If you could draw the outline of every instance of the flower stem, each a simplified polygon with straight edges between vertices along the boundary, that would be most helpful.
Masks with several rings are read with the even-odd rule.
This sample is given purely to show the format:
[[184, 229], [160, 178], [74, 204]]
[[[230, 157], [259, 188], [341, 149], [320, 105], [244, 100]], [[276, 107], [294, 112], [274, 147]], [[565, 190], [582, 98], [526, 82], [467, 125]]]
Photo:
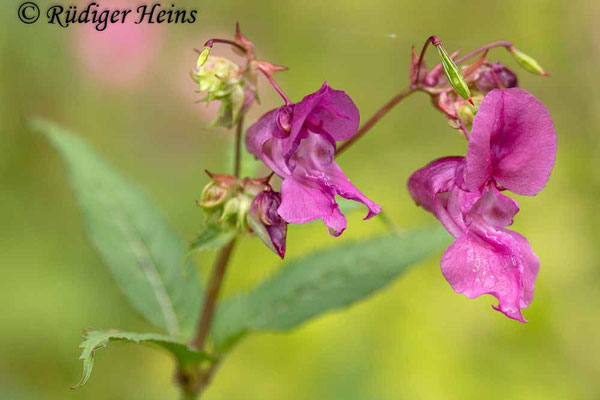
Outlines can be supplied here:
[[246, 49], [242, 46], [239, 44], [231, 40], [214, 38], [207, 41], [204, 46], [207, 47], [212, 48], [215, 42], [216, 43], [221, 43], [230, 45], [237, 48], [243, 52], [246, 53]]
[[[234, 248], [237, 240], [234, 238], [222, 247], [215, 261], [206, 292], [198, 323], [196, 335], [190, 344], [198, 351], [204, 351], [211, 327], [218, 298], [226, 271]], [[185, 385], [180, 385], [182, 389], [182, 395], [185, 400], [198, 398], [208, 384], [218, 364], [213, 364], [206, 370], [197, 370], [194, 375], [197, 381], [191, 384]], [[237, 122], [234, 148], [234, 164], [233, 168], [235, 176], [239, 178], [241, 174], [241, 145], [243, 133], [243, 116], [241, 116]]]
[[267, 72], [261, 68], [259, 68], [259, 69], [263, 74], [268, 81], [275, 90], [282, 98], [287, 106], [291, 104], [289, 99], [273, 79], [271, 75]]
[[241, 172], [241, 148], [242, 144], [243, 128], [244, 117], [241, 115], [237, 124], [236, 129], [235, 143], [234, 168], [234, 173], [237, 178], [240, 178]]
[[236, 241], [233, 239], [224, 246], [220, 251], [214, 265], [205, 297], [196, 335], [191, 344], [195, 347], [197, 351], [203, 351], [211, 326], [217, 299], [220, 291], [223, 280], [230, 257]]
[[[212, 323], [216, 303], [229, 260], [236, 241], [235, 238], [221, 248], [214, 265], [208, 287], [205, 296], [196, 334], [191, 343], [198, 351], [203, 351]], [[239, 178], [241, 171], [241, 147], [243, 128], [243, 116], [241, 116], [237, 123], [234, 150], [234, 165], [233, 167], [235, 176]]]
[[511, 42], [505, 41], [496, 41], [485, 45], [464, 55], [456, 60], [455, 61], [456, 64], [459, 64], [471, 58], [492, 48], [497, 47], [504, 47], [509, 49], [513, 46]]
[[405, 89], [392, 98], [367, 121], [364, 125], [360, 127], [356, 134], [337, 149], [336, 156], [338, 156], [352, 145], [363, 136], [384, 116], [395, 106], [411, 94], [420, 89], [411, 87]]
[[414, 88], [418, 86], [420, 82], [420, 71], [423, 60], [427, 49], [430, 43], [435, 46], [441, 45], [441, 39], [435, 35], [427, 38], [423, 46], [418, 60], [417, 67], [417, 73], [414, 82], [411, 82], [411, 87]]

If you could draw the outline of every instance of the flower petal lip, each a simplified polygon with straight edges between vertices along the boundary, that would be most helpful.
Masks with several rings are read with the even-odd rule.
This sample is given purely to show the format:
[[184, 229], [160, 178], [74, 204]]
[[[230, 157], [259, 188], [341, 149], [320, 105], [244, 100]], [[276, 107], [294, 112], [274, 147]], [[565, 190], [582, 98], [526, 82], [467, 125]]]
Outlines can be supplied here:
[[499, 302], [494, 308], [511, 318], [525, 323], [521, 310], [527, 307], [532, 300], [534, 284], [539, 268], [539, 262], [526, 239], [519, 234], [503, 228], [512, 224], [514, 215], [519, 211], [518, 203], [502, 194], [491, 181], [484, 189], [473, 192], [464, 191], [459, 185], [466, 160], [462, 157], [446, 157], [434, 161], [417, 171], [409, 178], [408, 185], [410, 193], [416, 202], [435, 215], [445, 227], [456, 239], [443, 255], [441, 265], [443, 274], [454, 290], [471, 298], [479, 297], [483, 294], [490, 294], [496, 297]]
[[285, 178], [281, 184], [282, 202], [278, 209], [279, 215], [286, 221], [292, 223], [303, 223], [318, 219], [322, 219], [333, 236], [339, 236], [346, 228], [347, 223], [345, 217], [340, 211], [334, 197], [335, 193], [313, 184], [301, 181], [298, 177], [292, 175]]
[[557, 145], [556, 133], [549, 112], [538, 99], [519, 87], [509, 89], [495, 89], [488, 93], [482, 102], [475, 118], [467, 151], [466, 186], [471, 191], [478, 190], [491, 179], [504, 188], [521, 195], [535, 195], [543, 188], [548, 180], [555, 162]]
[[518, 233], [506, 229], [496, 230], [487, 229], [485, 237], [475, 232], [469, 232], [457, 239], [446, 251], [442, 257], [441, 264], [442, 273], [453, 289], [469, 298], [475, 298], [485, 294], [490, 294], [498, 299], [498, 305], [492, 307], [510, 318], [523, 322], [527, 322], [523, 317], [521, 310], [529, 305], [533, 296], [533, 288], [539, 268], [539, 262], [526, 239]]

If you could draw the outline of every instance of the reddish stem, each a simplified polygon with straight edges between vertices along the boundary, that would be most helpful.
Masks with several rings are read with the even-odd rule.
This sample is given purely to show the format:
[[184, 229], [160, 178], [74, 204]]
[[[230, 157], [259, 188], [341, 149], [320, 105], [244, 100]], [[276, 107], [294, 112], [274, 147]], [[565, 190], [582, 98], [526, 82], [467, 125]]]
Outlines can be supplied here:
[[191, 343], [199, 353], [204, 350], [206, 339], [208, 338], [218, 296], [230, 257], [236, 241], [233, 239], [224, 246], [220, 251], [215, 263], [205, 296], [201, 315], [198, 324], [198, 329], [195, 337]]
[[261, 68], [257, 68], [261, 71], [268, 81], [279, 95], [281, 96], [284, 101], [286, 105], [290, 105], [291, 103], [289, 99], [281, 89], [276, 83], [271, 76], [271, 75]]
[[436, 47], [441, 44], [441, 40], [438, 36], [433, 35], [426, 39], [426, 40], [421, 51], [418, 62], [417, 67], [417, 73], [415, 81], [411, 83], [411, 87], [414, 88], [419, 84], [419, 78], [421, 66], [427, 49], [430, 43]]
[[496, 41], [485, 45], [481, 47], [466, 54], [455, 61], [457, 65], [475, 56], [492, 48], [497, 47], [504, 47], [508, 49], [513, 47], [512, 43], [507, 41]]
[[239, 49], [245, 53], [247, 52], [246, 48], [245, 48], [236, 42], [231, 40], [214, 38], [207, 41], [204, 46], [207, 47], [212, 48], [214, 43], [221, 43], [230, 45]]
[[406, 88], [401, 92], [391, 99], [380, 109], [362, 126], [360, 128], [354, 136], [337, 149], [336, 153], [336, 157], [338, 156], [364, 135], [384, 116], [396, 105], [402, 101], [406, 97], [418, 90], [419, 89], [413, 88]]

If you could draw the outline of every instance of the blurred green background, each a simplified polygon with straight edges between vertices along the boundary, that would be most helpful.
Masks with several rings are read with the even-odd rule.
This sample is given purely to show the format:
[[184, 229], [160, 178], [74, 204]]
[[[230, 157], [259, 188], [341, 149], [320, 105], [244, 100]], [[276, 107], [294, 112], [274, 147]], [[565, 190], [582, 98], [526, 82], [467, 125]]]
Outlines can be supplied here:
[[[155, 331], [130, 308], [84, 235], [84, 226], [60, 158], [42, 137], [27, 129], [27, 118], [40, 115], [75, 130], [154, 199], [179, 232], [190, 240], [200, 224], [200, 211], [193, 205], [207, 179], [202, 170], [229, 172], [228, 153], [232, 134], [222, 129], [209, 129], [210, 111], [197, 104], [189, 72], [195, 61], [193, 49], [212, 36], [231, 37], [236, 19], [254, 43], [259, 57], [291, 68], [277, 77], [281, 87], [296, 101], [328, 80], [334, 88], [347, 90], [359, 107], [363, 120], [406, 85], [410, 44], [420, 46], [431, 33], [442, 37], [447, 49], [471, 49], [490, 41], [504, 39], [536, 58], [553, 76], [547, 80], [518, 69], [503, 50], [494, 50], [488, 58], [501, 60], [519, 72], [521, 86], [539, 98], [551, 111], [559, 137], [558, 160], [547, 188], [534, 198], [518, 197], [522, 207], [514, 228], [527, 236], [541, 261], [534, 302], [524, 313], [530, 323], [520, 324], [491, 309], [492, 297], [469, 300], [454, 293], [439, 272], [439, 255], [413, 268], [389, 288], [353, 308], [316, 319], [291, 334], [264, 334], [248, 337], [229, 355], [206, 395], [207, 399], [554, 399], [600, 399], [600, 264], [598, 260], [600, 169], [598, 76], [600, 60], [600, 2], [593, 1], [508, 0], [498, 1], [307, 0], [296, 2], [269, 0], [176, 1], [176, 6], [198, 8], [198, 21], [191, 25], [156, 25], [144, 27], [143, 53], [130, 53], [117, 34], [104, 48], [77, 26], [64, 29], [41, 21], [27, 26], [17, 19], [18, 0], [7, 0], [1, 5], [0, 188], [0, 305], [0, 399], [173, 399], [178, 395], [172, 383], [173, 360], [161, 351], [117, 342], [98, 352], [94, 373], [87, 387], [71, 393], [68, 388], [80, 378], [79, 345], [81, 327]], [[437, 157], [465, 153], [465, 142], [419, 93], [394, 110], [362, 142], [338, 160], [349, 177], [397, 223], [407, 229], [436, 222], [411, 202], [404, 184], [411, 172]], [[282, 264], [255, 238], [244, 238], [226, 278], [225, 294], [252, 286]], [[288, 258], [352, 238], [365, 237], [383, 229], [376, 219], [363, 223], [355, 212], [350, 218], [348, 231], [339, 239], [330, 238], [322, 224], [290, 227]], [[252, 112], [252, 120], [281, 101], [263, 82], [260, 87], [263, 104]], [[213, 255], [206, 254], [198, 263], [205, 274]], [[38, 0], [43, 11], [50, 3]], [[226, 48], [215, 53], [232, 55]]]

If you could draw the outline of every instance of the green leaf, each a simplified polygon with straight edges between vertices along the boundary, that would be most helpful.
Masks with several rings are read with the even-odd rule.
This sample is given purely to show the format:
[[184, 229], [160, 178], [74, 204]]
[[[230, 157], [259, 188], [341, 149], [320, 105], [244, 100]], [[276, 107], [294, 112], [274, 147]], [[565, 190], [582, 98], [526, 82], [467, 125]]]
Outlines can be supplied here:
[[166, 330], [170, 335], [188, 337], [192, 333], [202, 299], [202, 295], [197, 276], [193, 267], [186, 258], [186, 245], [171, 228], [148, 198], [98, 156], [79, 138], [54, 124], [36, 119], [32, 124], [35, 129], [43, 133], [58, 150], [68, 166], [71, 184], [83, 213], [89, 238], [100, 254], [132, 306], [153, 324]]
[[247, 293], [226, 300], [218, 309], [212, 332], [216, 343], [222, 352], [247, 332], [266, 331], [287, 331], [322, 313], [347, 306], [364, 298], [378, 290], [384, 288], [411, 265], [442, 249], [450, 243], [450, 235], [440, 227], [410, 232], [401, 236], [391, 235], [374, 238], [359, 242], [347, 243], [311, 254], [291, 262], [258, 286]]
[[178, 365], [183, 366], [204, 362], [213, 359], [204, 352], [198, 352], [192, 349], [186, 344], [172, 337], [165, 335], [149, 333], [138, 333], [115, 331], [84, 331], [83, 336], [84, 341], [78, 347], [82, 349], [82, 353], [79, 359], [83, 360], [83, 373], [80, 382], [70, 389], [76, 389], [84, 385], [90, 378], [94, 364], [94, 359], [96, 350], [106, 347], [110, 341], [126, 341], [138, 344], [147, 344], [156, 345], [165, 349], [171, 353], [178, 360]]

